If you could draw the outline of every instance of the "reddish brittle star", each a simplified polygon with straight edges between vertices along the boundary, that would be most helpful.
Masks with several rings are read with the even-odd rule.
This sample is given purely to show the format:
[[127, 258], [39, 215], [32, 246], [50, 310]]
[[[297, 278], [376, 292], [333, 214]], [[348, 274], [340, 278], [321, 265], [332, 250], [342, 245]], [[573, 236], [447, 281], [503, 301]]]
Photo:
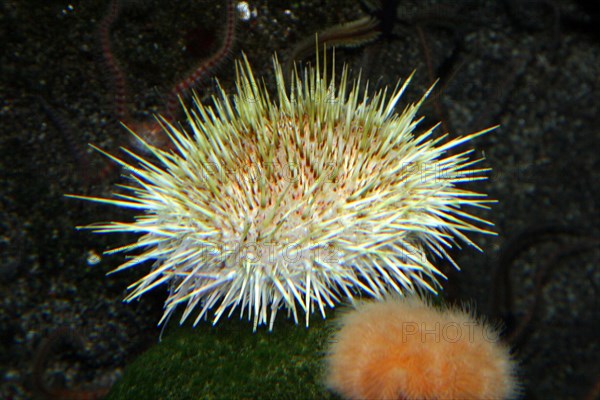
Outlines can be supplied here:
[[[121, 10], [121, 0], [112, 0], [105, 16], [100, 23], [99, 30], [103, 57], [113, 83], [114, 99], [114, 114], [116, 119], [130, 126], [134, 132], [145, 141], [159, 147], [167, 146], [167, 139], [158, 119], [154, 118], [146, 121], [136, 121], [131, 118], [127, 108], [127, 95], [125, 75], [112, 51], [110, 34], [111, 29], [118, 18]], [[175, 122], [179, 113], [180, 100], [188, 96], [191, 89], [207, 78], [226, 58], [233, 48], [235, 36], [236, 15], [233, 0], [226, 0], [226, 22], [220, 45], [213, 55], [203, 61], [189, 74], [174, 85], [168, 94], [166, 103], [161, 113], [162, 117], [169, 122]]]
[[85, 348], [85, 343], [83, 337], [74, 329], [67, 327], [60, 327], [54, 331], [46, 338], [42, 342], [38, 348], [33, 364], [32, 379], [33, 389], [36, 395], [41, 398], [51, 400], [96, 400], [103, 399], [111, 389], [112, 383], [92, 388], [76, 387], [72, 388], [60, 387], [56, 387], [49, 385], [44, 378], [46, 364], [57, 348], [65, 346], [72, 347], [78, 352], [82, 352]]

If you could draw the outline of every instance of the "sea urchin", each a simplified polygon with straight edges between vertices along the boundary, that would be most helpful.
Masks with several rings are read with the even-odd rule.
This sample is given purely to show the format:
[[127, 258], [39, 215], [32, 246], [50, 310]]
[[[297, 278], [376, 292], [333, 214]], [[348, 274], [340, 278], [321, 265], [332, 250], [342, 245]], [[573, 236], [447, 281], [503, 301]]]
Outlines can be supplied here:
[[144, 142], [150, 156], [143, 156], [124, 150], [135, 162], [128, 162], [106, 154], [123, 167], [133, 183], [113, 199], [90, 197], [86, 199], [141, 211], [134, 221], [96, 224], [86, 227], [102, 233], [129, 232], [143, 235], [135, 243], [110, 251], [136, 254], [114, 271], [153, 262], [150, 272], [130, 286], [129, 301], [160, 285], [170, 285], [162, 322], [181, 304], [185, 304], [182, 323], [196, 307], [199, 311], [195, 324], [212, 309], [215, 323], [226, 311], [230, 316], [238, 306], [255, 325], [268, 323], [271, 330], [277, 311], [284, 306], [298, 322], [298, 308], [305, 313], [307, 326], [316, 306], [324, 317], [326, 307], [361, 293], [380, 299], [389, 292], [413, 292], [421, 288], [435, 293], [441, 273], [427, 258], [428, 253], [445, 258], [455, 238], [474, 246], [465, 232], [489, 232], [481, 226], [489, 223], [464, 211], [465, 206], [485, 207], [485, 196], [456, 186], [462, 182], [485, 179], [485, 169], [474, 169], [468, 151], [449, 155], [448, 151], [486, 131], [447, 141], [442, 137], [432, 138], [433, 128], [415, 137], [413, 132], [419, 121], [414, 119], [422, 100], [405, 108], [401, 115], [393, 112], [410, 78], [386, 97], [386, 89], [370, 95], [357, 79], [349, 88], [346, 67], [339, 81], [316, 68], [307, 69], [303, 80], [295, 73], [288, 90], [278, 60], [274, 58], [277, 102], [272, 101], [264, 85], [257, 82], [246, 58], [238, 63], [237, 94], [230, 98], [223, 89], [211, 108], [194, 99], [195, 108], [186, 110], [187, 131], [162, 120], [173, 147], [163, 150]]

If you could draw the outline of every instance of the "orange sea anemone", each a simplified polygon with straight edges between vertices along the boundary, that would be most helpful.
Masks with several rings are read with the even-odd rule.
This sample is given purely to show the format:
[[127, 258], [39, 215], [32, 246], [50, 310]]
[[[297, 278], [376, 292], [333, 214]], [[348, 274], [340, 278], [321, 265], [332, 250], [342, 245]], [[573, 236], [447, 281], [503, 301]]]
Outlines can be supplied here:
[[389, 399], [402, 400], [425, 399], [507, 399], [515, 396], [517, 392], [514, 376], [514, 363], [507, 348], [500, 343], [497, 330], [477, 319], [469, 311], [453, 308], [439, 309], [416, 297], [359, 303], [357, 307], [340, 318], [341, 329], [335, 335], [328, 357], [327, 385], [346, 399]]

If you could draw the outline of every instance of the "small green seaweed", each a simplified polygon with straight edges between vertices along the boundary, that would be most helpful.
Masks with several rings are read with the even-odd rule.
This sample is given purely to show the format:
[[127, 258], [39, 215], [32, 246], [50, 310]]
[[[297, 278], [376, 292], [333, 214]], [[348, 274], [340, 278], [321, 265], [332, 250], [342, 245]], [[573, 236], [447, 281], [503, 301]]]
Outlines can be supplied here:
[[163, 340], [141, 356], [126, 369], [123, 379], [116, 383], [108, 398], [112, 400], [125, 399], [271, 399], [275, 400], [296, 399], [338, 399], [335, 395], [326, 389], [323, 382], [325, 367], [323, 358], [334, 325], [317, 318], [309, 329], [296, 325], [290, 320], [281, 319], [276, 322], [277, 327], [271, 332], [261, 328], [254, 334], [250, 323], [233, 319], [221, 321], [216, 327], [204, 321], [194, 329], [188, 326], [171, 328]]

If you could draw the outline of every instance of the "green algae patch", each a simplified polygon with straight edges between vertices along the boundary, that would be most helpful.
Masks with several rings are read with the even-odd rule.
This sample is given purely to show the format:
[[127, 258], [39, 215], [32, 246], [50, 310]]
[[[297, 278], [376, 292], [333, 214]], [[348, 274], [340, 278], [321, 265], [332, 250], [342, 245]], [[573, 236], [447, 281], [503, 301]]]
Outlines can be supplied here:
[[335, 395], [326, 390], [323, 383], [325, 370], [324, 357], [333, 324], [314, 317], [309, 328], [294, 325], [291, 321], [282, 319], [276, 323], [272, 333], [263, 327], [253, 334], [251, 324], [246, 321], [229, 320], [221, 321], [214, 327], [208, 323], [201, 323], [195, 328], [173, 326], [163, 340], [143, 354], [126, 369], [123, 378], [115, 385], [107, 399], [113, 400], [122, 399], [262, 399], [337, 399]]

